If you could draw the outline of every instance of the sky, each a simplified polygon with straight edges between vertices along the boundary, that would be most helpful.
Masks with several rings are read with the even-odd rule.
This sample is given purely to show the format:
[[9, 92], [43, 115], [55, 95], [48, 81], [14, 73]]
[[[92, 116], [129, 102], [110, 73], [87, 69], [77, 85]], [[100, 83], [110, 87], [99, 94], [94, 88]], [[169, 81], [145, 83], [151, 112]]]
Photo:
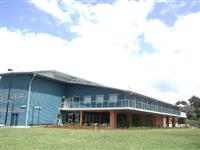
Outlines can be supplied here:
[[106, 0], [0, 0], [0, 73], [6, 73], [8, 68], [12, 68], [14, 72], [44, 70], [55, 70], [76, 76], [109, 86], [122, 89], [129, 90], [149, 96], [173, 104], [179, 100], [187, 100], [193, 95], [200, 97], [200, 10], [200, 0]]

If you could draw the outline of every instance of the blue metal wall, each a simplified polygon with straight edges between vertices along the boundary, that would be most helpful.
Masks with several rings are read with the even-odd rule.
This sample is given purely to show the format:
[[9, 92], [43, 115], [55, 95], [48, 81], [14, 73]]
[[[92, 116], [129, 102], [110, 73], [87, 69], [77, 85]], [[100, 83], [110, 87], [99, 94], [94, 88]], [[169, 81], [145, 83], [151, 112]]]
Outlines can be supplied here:
[[[62, 84], [62, 83], [50, 80], [48, 80], [44, 78], [39, 78], [37, 77], [33, 80], [32, 85], [32, 90], [31, 94], [30, 103], [29, 115], [28, 124], [56, 124], [57, 120], [57, 115], [58, 115], [60, 111], [59, 110], [62, 98], [65, 94], [66, 85]], [[39, 106], [41, 109], [42, 110], [37, 109]]]
[[24, 125], [25, 123], [25, 119], [26, 109], [21, 109], [21, 106], [26, 105], [27, 97], [27, 93], [29, 78], [29, 76], [25, 75], [8, 75], [6, 76], [2, 76], [0, 87], [0, 124], [4, 124], [5, 122], [6, 107], [8, 100], [8, 93], [10, 85], [10, 80], [11, 82], [10, 95], [9, 107], [8, 110], [7, 121], [7, 125], [10, 125], [11, 121], [11, 116], [12, 108], [13, 106], [13, 113], [18, 113], [18, 125]]
[[[39, 118], [39, 124], [55, 124], [57, 121], [57, 116], [59, 113], [59, 109], [61, 102], [62, 96], [66, 95], [65, 94], [66, 87], [67, 86], [62, 83], [54, 81], [39, 77], [36, 76], [34, 80], [32, 82], [32, 87], [30, 99], [28, 122], [28, 125], [32, 124], [38, 124], [38, 116]], [[26, 117], [26, 108], [22, 108], [21, 106], [27, 106], [28, 92], [29, 83], [32, 77], [32, 75], [24, 74], [16, 74], [12, 73], [12, 79], [10, 75], [8, 75], [2, 76], [2, 79], [0, 85], [0, 124], [4, 124], [5, 122], [6, 107], [7, 103], [9, 87], [10, 79], [12, 80], [11, 83], [12, 83], [11, 88], [11, 93], [7, 118], [7, 124], [5, 125], [10, 125], [11, 121], [11, 116], [12, 108], [13, 106], [13, 113], [17, 113], [18, 115], [18, 120], [17, 125], [21, 125], [21, 126], [25, 125]], [[38, 106], [42, 108], [39, 113]]]
[[[97, 87], [84, 85], [70, 84], [72, 85], [68, 85], [66, 93], [66, 98], [74, 96], [78, 96], [80, 97], [80, 101], [82, 101], [84, 100], [84, 96], [91, 96], [91, 100], [92, 102], [96, 100], [96, 96], [99, 95], [104, 95], [104, 101], [106, 101], [109, 99], [109, 95], [112, 94], [118, 94], [118, 100], [131, 99], [137, 100], [136, 101], [141, 103], [152, 104], [156, 105], [160, 107], [172, 109], [180, 112], [179, 108], [175, 106], [159, 101], [155, 101], [155, 99], [150, 98], [137, 94], [131, 93], [127, 91], [120, 90], [109, 88]], [[91, 107], [93, 107], [92, 104], [91, 102]]]
[[85, 96], [89, 96], [87, 95], [91, 96], [93, 102], [94, 100], [95, 102], [96, 96], [97, 95], [104, 95], [104, 99], [107, 100], [109, 99], [109, 94], [118, 94], [118, 99], [124, 99], [125, 92], [122, 92], [124, 91], [108, 88], [96, 87], [92, 86], [82, 85], [75, 84], [71, 84], [67, 86], [66, 96], [69, 97], [76, 96], [80, 96], [80, 100], [83, 101], [84, 97]]

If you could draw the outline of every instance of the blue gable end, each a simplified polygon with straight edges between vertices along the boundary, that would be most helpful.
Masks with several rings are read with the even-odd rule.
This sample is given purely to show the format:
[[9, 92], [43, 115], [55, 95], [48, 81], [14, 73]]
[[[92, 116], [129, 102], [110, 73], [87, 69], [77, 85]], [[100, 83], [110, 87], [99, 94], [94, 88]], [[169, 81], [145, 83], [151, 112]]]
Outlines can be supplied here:
[[[61, 102], [62, 97], [65, 95], [66, 85], [60, 82], [49, 80], [45, 78], [38, 77], [36, 76], [32, 82], [32, 86], [30, 98], [29, 109], [28, 121], [28, 125], [33, 124], [55, 124], [57, 121], [57, 116], [59, 113], [59, 109]], [[7, 125], [13, 124], [14, 125], [19, 125], [24, 126], [26, 121], [26, 108], [27, 104], [28, 94], [29, 83], [32, 77], [32, 74], [14, 74], [2, 76], [0, 87], [0, 124], [4, 124], [5, 122], [6, 111], [8, 112], [7, 116]], [[7, 111], [6, 107], [8, 102], [8, 92], [9, 90], [10, 82], [11, 80], [10, 97], [9, 106]], [[13, 117], [15, 121], [12, 123], [11, 119], [12, 117], [12, 111], [13, 113]], [[41, 108], [40, 110], [37, 108]]]

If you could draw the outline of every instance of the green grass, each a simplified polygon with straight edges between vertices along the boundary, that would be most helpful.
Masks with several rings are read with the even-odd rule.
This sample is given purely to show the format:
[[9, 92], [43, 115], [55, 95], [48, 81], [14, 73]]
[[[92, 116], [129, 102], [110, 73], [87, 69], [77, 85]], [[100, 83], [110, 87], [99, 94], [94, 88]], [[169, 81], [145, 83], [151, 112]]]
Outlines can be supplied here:
[[80, 150], [93, 150], [97, 149], [102, 150], [150, 150], [191, 150], [200, 149], [200, 130], [198, 129], [142, 129], [112, 130], [100, 130], [96, 131], [92, 130], [79, 130], [47, 128], [31, 128], [27, 129], [5, 128], [0, 128], [0, 150], [19, 149], [19, 150], [24, 149], [28, 150], [31, 149], [54, 149], [58, 150], [62, 149], [71, 150], [69, 149]]

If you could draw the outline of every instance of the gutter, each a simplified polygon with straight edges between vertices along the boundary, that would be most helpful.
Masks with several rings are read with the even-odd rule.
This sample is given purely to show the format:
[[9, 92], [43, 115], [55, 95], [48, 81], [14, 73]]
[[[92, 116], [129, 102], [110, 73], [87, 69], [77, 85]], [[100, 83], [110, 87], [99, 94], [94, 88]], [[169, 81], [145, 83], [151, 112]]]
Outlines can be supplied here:
[[28, 118], [29, 108], [30, 100], [31, 92], [32, 82], [36, 76], [35, 72], [33, 75], [33, 76], [29, 82], [29, 88], [28, 93], [27, 104], [26, 109], [27, 107], [26, 114], [26, 121], [25, 126], [29, 125], [28, 124]]

